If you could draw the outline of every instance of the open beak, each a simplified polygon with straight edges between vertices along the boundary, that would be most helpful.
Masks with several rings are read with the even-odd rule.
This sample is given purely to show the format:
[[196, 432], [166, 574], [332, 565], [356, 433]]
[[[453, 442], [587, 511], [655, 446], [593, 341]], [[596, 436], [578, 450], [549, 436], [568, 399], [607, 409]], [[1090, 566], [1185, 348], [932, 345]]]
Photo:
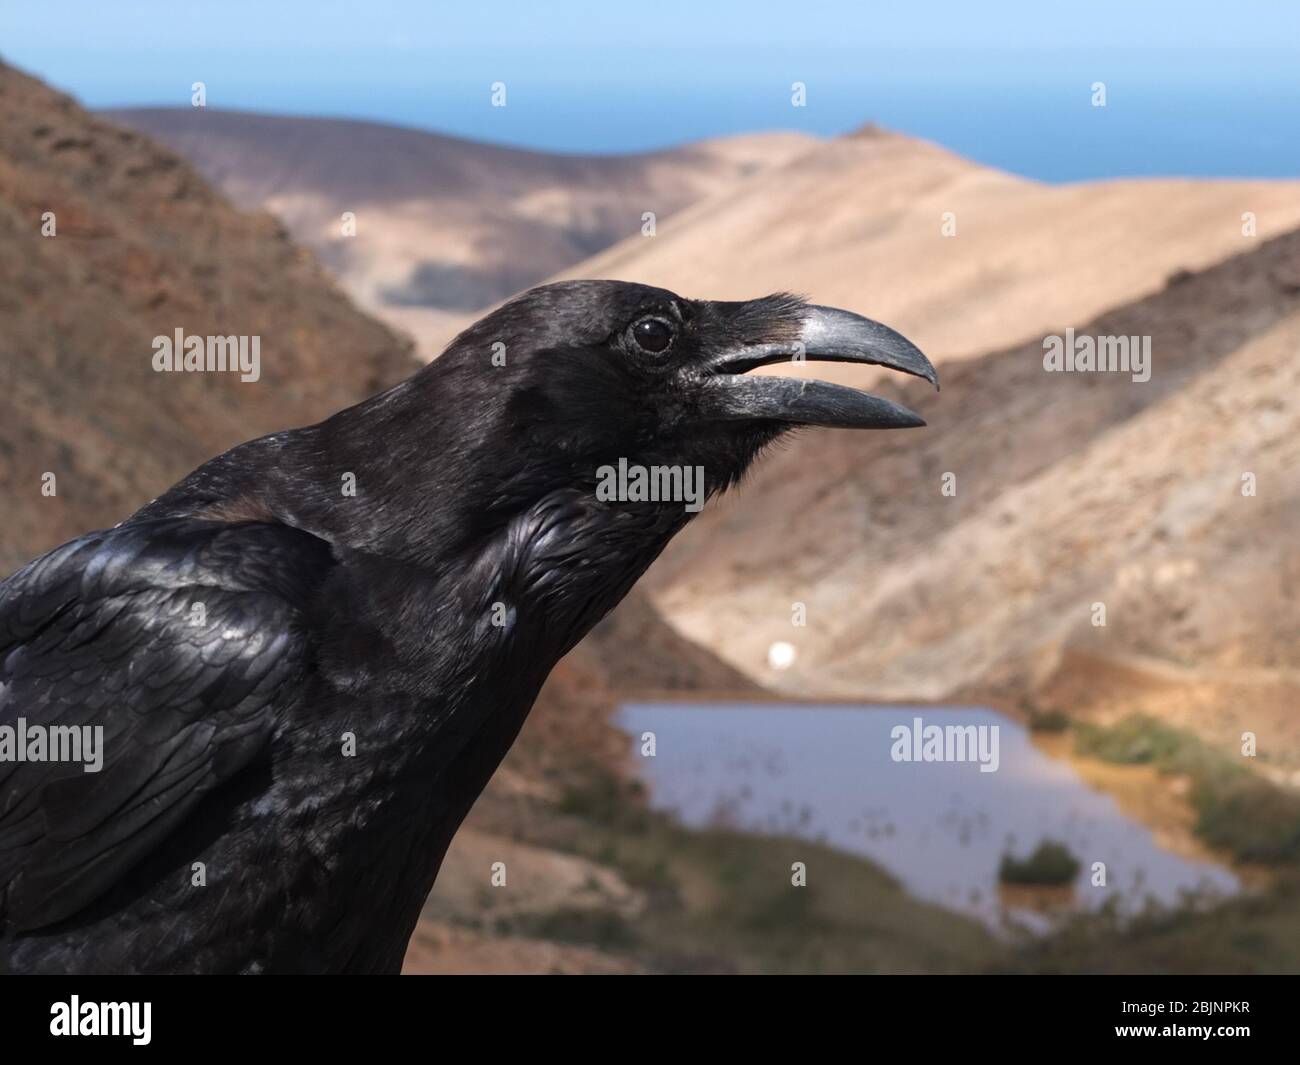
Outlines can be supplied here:
[[927, 379], [938, 388], [938, 374], [925, 356], [905, 337], [880, 323], [848, 311], [822, 306], [808, 306], [797, 338], [770, 343], [748, 343], [717, 356], [707, 368], [704, 414], [722, 420], [772, 420], [800, 425], [848, 428], [906, 428], [926, 425], [919, 416], [897, 403], [853, 388], [817, 380], [742, 375], [756, 367], [795, 360], [844, 362], [879, 365]]

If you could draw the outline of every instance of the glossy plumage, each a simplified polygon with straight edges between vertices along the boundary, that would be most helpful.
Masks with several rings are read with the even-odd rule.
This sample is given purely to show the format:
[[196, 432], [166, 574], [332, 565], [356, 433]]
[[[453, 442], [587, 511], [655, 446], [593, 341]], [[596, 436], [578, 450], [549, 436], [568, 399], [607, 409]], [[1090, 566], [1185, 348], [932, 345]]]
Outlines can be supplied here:
[[[753, 366], [810, 330], [817, 311], [788, 296], [731, 304], [686, 301], [662, 290], [610, 282], [569, 282], [532, 291], [465, 331], [441, 358], [402, 384], [314, 426], [254, 440], [210, 461], [118, 527], [61, 545], [0, 584], [0, 724], [103, 728], [103, 769], [89, 774], [76, 762], [0, 761], [0, 967], [20, 972], [395, 972], [451, 837], [509, 748], [551, 667], [618, 601], [691, 515], [680, 503], [600, 502], [593, 491], [598, 467], [621, 460], [703, 466], [710, 496], [736, 481], [760, 449], [792, 424], [916, 424], [898, 406], [843, 390], [784, 419], [772, 417], [774, 399], [727, 387], [727, 358]], [[901, 344], [866, 359], [933, 376], [923, 357]], [[663, 324], [635, 331], [654, 342], [639, 348], [633, 328], [648, 315]], [[744, 402], [763, 412], [745, 420]]]

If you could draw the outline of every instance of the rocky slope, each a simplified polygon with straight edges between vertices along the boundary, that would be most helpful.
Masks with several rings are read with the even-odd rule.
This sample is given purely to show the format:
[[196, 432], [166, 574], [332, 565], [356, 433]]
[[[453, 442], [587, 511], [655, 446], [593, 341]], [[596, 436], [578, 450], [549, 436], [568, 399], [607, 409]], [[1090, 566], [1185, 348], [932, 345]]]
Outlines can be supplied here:
[[[1300, 522], [1300, 480], [1294, 475], [1300, 415], [1300, 231], [1199, 273], [1176, 275], [1162, 292], [1080, 324], [1079, 334], [1151, 337], [1153, 370], [1145, 384], [1119, 373], [1045, 372], [1041, 339], [948, 366], [940, 395], [907, 385], [885, 385], [928, 418], [928, 429], [888, 434], [814, 433], [769, 457], [737, 500], [707, 513], [650, 575], [655, 599], [679, 628], [755, 678], [792, 693], [891, 698], [1034, 697], [1075, 711], [1153, 709], [1230, 745], [1248, 727], [1268, 734], [1272, 759], [1300, 767], [1300, 725], [1293, 712], [1300, 685], [1300, 548], [1291, 532]], [[794, 643], [798, 659], [783, 673], [766, 666], [766, 649], [777, 639]], [[807, 626], [791, 626], [792, 603], [806, 604]]]
[[[291, 242], [282, 225], [267, 214], [246, 214], [233, 208], [177, 156], [141, 136], [85, 112], [70, 99], [7, 66], [0, 65], [0, 342], [0, 491], [8, 502], [0, 550], [0, 568], [7, 572], [29, 557], [89, 529], [114, 524], [210, 456], [253, 436], [318, 419], [409, 373], [413, 363], [407, 343], [351, 306], [310, 256]], [[232, 373], [155, 373], [152, 338], [173, 336], [178, 327], [187, 334], [260, 336], [260, 380], [245, 383]], [[54, 496], [41, 494], [47, 472], [54, 475]], [[42, 235], [48, 213], [53, 217], [53, 236]]]

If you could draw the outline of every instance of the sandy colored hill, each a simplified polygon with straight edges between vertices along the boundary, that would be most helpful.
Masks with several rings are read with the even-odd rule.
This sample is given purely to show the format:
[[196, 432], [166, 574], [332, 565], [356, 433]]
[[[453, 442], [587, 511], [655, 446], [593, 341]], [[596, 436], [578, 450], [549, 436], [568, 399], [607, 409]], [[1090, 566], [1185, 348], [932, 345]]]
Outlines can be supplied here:
[[[723, 138], [663, 151], [619, 156], [564, 155], [507, 148], [411, 129], [357, 121], [275, 116], [183, 108], [108, 111], [113, 119], [157, 138], [191, 160], [201, 173], [242, 206], [267, 208], [283, 220], [297, 240], [316, 251], [360, 305], [413, 335], [426, 356], [437, 354], [452, 322], [533, 284], [642, 229], [643, 212], [654, 212], [659, 223], [688, 204], [730, 188], [738, 179], [782, 163], [817, 142], [799, 133], [772, 133]], [[342, 213], [356, 214], [356, 236], [342, 236]]]
[[[1071, 711], [1127, 712], [1143, 705], [1229, 743], [1251, 726], [1269, 734], [1273, 759], [1300, 767], [1300, 616], [1293, 607], [1300, 587], [1300, 479], [1294, 475], [1300, 419], [1300, 231], [1199, 273], [1180, 275], [1163, 291], [1080, 325], [1081, 334], [1151, 336], [1154, 372], [1146, 384], [1114, 373], [1045, 373], [1041, 340], [949, 366], [940, 395], [903, 384], [904, 399], [930, 420], [924, 431], [886, 434], [814, 433], [768, 458], [737, 499], [705, 514], [651, 574], [656, 601], [680, 628], [759, 680], [794, 693], [945, 699], [974, 694], [1015, 699], [1033, 692]], [[766, 668], [765, 651], [777, 639], [795, 643], [799, 658], [786, 673]], [[791, 626], [791, 608], [806, 603], [807, 628]], [[1106, 627], [1093, 626], [1095, 603], [1106, 605]], [[954, 474], [956, 495], [941, 494], [944, 474]], [[1245, 474], [1254, 474], [1256, 495], [1242, 495]]]
[[[1048, 186], [985, 168], [925, 142], [869, 128], [820, 146], [680, 213], [652, 239], [629, 239], [563, 274], [635, 279], [695, 296], [738, 299], [785, 288], [878, 317], [910, 335], [941, 365], [945, 390], [938, 397], [907, 391], [932, 424], [926, 431], [893, 435], [805, 434], [765, 460], [740, 494], [690, 527], [647, 576], [653, 598], [672, 623], [760, 683], [794, 693], [888, 698], [1051, 697], [1074, 709], [1131, 707], [1136, 684], [1164, 716], [1195, 721], [1226, 738], [1239, 721], [1213, 708], [1229, 692], [1241, 706], [1280, 708], [1293, 692], [1296, 629], [1282, 608], [1296, 563], [1283, 542], [1295, 508], [1273, 434], [1294, 415], [1285, 398], [1295, 237], [1264, 243], [1300, 225], [1300, 182], [1137, 180]], [[1154, 336], [1156, 375], [1147, 385], [1108, 375], [1049, 375], [1042, 370], [1042, 337], [1066, 329]], [[1274, 495], [1247, 500], [1233, 494], [1242, 471], [1266, 466]], [[815, 365], [808, 374], [863, 385], [881, 377], [859, 367]], [[787, 673], [767, 668], [767, 649], [778, 639], [796, 644], [800, 658]], [[1071, 668], [1100, 675], [1077, 651], [1106, 656], [1106, 684], [1071, 683]], [[1107, 629], [1093, 631], [1086, 607], [1099, 599], [1111, 607]], [[958, 497], [939, 496], [942, 473], [958, 474]], [[789, 623], [795, 602], [809, 610], [806, 630]], [[955, 216], [956, 236], [943, 235], [944, 213]], [[1198, 404], [1234, 418], [1196, 416]], [[1253, 214], [1256, 236], [1242, 233], [1246, 212]], [[1213, 369], [1215, 385], [1192, 386]]]
[[[1256, 245], [1242, 234], [1242, 213], [1254, 212], [1259, 239], [1275, 236], [1300, 225], [1300, 182], [1256, 181], [1131, 180], [1047, 186], [975, 164], [927, 142], [870, 128], [820, 145], [779, 166], [755, 175], [717, 199], [697, 203], [660, 228], [653, 239], [634, 237], [566, 271], [565, 276], [613, 277], [662, 286], [692, 297], [743, 299], [778, 290], [802, 292], [817, 302], [859, 310], [901, 329], [938, 362], [969, 356], [1084, 322], [1110, 308], [1159, 290], [1172, 271], [1200, 269]], [[862, 371], [849, 367], [817, 367], [817, 376], [855, 380]], [[942, 235], [946, 212], [955, 215], [956, 236]]]

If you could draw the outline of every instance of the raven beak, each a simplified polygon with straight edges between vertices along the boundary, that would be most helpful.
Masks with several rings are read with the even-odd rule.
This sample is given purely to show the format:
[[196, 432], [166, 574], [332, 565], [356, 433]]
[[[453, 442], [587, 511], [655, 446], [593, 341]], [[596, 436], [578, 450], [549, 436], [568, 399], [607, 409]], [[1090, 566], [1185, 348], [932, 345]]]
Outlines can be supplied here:
[[707, 367], [710, 376], [705, 379], [704, 415], [721, 420], [772, 420], [801, 425], [847, 428], [902, 428], [924, 426], [924, 420], [898, 403], [851, 388], [819, 380], [739, 376], [756, 367], [796, 359], [879, 365], [924, 378], [939, 388], [937, 373], [926, 357], [906, 338], [881, 323], [841, 309], [809, 305], [797, 339], [773, 343], [749, 343], [715, 358]]

